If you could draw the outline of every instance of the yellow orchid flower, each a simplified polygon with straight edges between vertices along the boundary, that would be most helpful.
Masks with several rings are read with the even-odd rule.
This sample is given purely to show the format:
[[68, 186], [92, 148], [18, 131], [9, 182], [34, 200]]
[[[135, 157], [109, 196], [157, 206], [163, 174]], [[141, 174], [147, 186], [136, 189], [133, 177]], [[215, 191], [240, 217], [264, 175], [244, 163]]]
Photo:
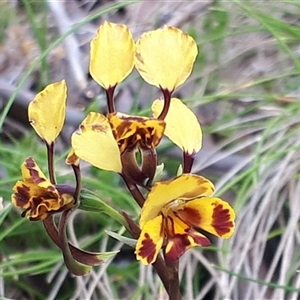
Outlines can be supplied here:
[[23, 217], [26, 216], [31, 220], [44, 220], [50, 215], [64, 210], [69, 209], [73, 206], [74, 200], [73, 195], [74, 189], [68, 186], [62, 185], [54, 185], [48, 180], [34, 160], [34, 159], [30, 157], [26, 159], [21, 168], [22, 172], [23, 181], [18, 181], [13, 188], [14, 192], [12, 196], [12, 202], [16, 207], [25, 209], [22, 214]]
[[[202, 131], [200, 125], [196, 116], [182, 101], [176, 98], [171, 98], [170, 106], [167, 114], [164, 120], [165, 120], [166, 124], [165, 135], [173, 142], [179, 147], [180, 147], [182, 151], [192, 155], [196, 153], [201, 149], [202, 145]], [[158, 99], [153, 102], [152, 107], [153, 116], [156, 118], [160, 115], [164, 105], [164, 101]]]
[[192, 37], [184, 33], [179, 29], [174, 27], [164, 26], [165, 27], [144, 33], [136, 43], [135, 66], [145, 81], [162, 89], [171, 92], [180, 85], [184, 83], [191, 73], [198, 51], [196, 43]]
[[[78, 130], [72, 136], [72, 149], [69, 153], [65, 163], [78, 166], [81, 158], [94, 166], [104, 170], [113, 171], [123, 175], [135, 183], [142, 185], [146, 185], [151, 183], [156, 171], [157, 163], [155, 148], [159, 143], [163, 135], [166, 122], [152, 118], [115, 113], [110, 114], [106, 117], [100, 113], [91, 112], [80, 125]], [[135, 153], [140, 150], [141, 160], [138, 164]]]
[[165, 245], [165, 258], [171, 261], [175, 261], [188, 249], [195, 246], [206, 246], [210, 245], [209, 239], [192, 227], [198, 228], [222, 238], [228, 238], [233, 234], [235, 225], [234, 223], [235, 215], [234, 211], [228, 203], [218, 198], [210, 197], [214, 190], [213, 184], [205, 178], [197, 175], [189, 174], [184, 174], [174, 179], [163, 182], [159, 182], [155, 184], [149, 193], [142, 209], [140, 220], [141, 233], [137, 243], [135, 252], [138, 260], [141, 260], [145, 265], [152, 264], [156, 259], [159, 252], [163, 245]]
[[[122, 174], [128, 175], [133, 181], [142, 180], [153, 177], [156, 169], [156, 157], [154, 154], [149, 156], [149, 150], [151, 154], [162, 138], [165, 126], [165, 122], [151, 118], [136, 116], [131, 116], [119, 113], [114, 113], [110, 114], [106, 117], [98, 113], [91, 112], [81, 124], [78, 131], [72, 135], [72, 146], [76, 156], [101, 169], [112, 171]], [[136, 162], [135, 153], [139, 149], [143, 155], [145, 160], [140, 168]], [[155, 160], [152, 164], [152, 158]]]
[[97, 32], [97, 35], [91, 40], [90, 63], [90, 73], [94, 80], [100, 85], [107, 90], [107, 89], [115, 87], [118, 83], [125, 79], [131, 72], [134, 66], [134, 62], [135, 44], [131, 33], [125, 25], [112, 23], [105, 21], [100, 27]]
[[66, 108], [67, 88], [65, 80], [51, 84], [48, 85], [44, 90], [37, 94], [33, 101], [29, 104], [28, 109], [28, 113], [29, 121], [38, 135], [49, 145], [54, 142], [57, 137], [61, 131], [65, 120]]

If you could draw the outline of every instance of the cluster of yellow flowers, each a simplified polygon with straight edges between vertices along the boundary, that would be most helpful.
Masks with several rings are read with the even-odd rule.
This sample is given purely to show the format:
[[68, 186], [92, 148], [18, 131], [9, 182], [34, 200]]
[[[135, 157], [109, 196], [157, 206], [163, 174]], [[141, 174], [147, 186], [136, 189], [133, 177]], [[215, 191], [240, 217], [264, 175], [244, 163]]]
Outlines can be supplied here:
[[[167, 261], [177, 261], [186, 250], [194, 246], [208, 246], [210, 242], [207, 237], [194, 228], [198, 228], [222, 238], [229, 238], [234, 230], [234, 211], [228, 203], [213, 196], [214, 186], [207, 178], [191, 173], [192, 164], [195, 156], [202, 146], [202, 134], [200, 125], [194, 113], [179, 99], [173, 98], [172, 94], [177, 87], [185, 82], [191, 73], [198, 51], [194, 39], [177, 28], [165, 26], [159, 29], [145, 33], [135, 42], [126, 25], [104, 22], [91, 42], [90, 73], [95, 81], [104, 88], [107, 98], [107, 115], [92, 112], [84, 119], [71, 139], [71, 150], [65, 162], [73, 167], [76, 178], [76, 187], [56, 184], [53, 165], [54, 142], [61, 130], [65, 119], [67, 88], [65, 81], [57, 82], [49, 85], [30, 103], [28, 110], [30, 123], [41, 138], [45, 141], [48, 151], [49, 179], [45, 176], [32, 158], [27, 158], [22, 167], [23, 180], [16, 183], [12, 199], [15, 206], [24, 209], [23, 216], [27, 216], [30, 220], [43, 220], [48, 233], [55, 242], [63, 251], [66, 263], [70, 270], [74, 272], [74, 262], [70, 263], [72, 257], [78, 262], [91, 266], [101, 262], [100, 256], [76, 248], [65, 241], [63, 224], [53, 230], [53, 214], [60, 212], [66, 216], [80, 204], [80, 159], [84, 160], [101, 169], [119, 173], [128, 187], [133, 187], [138, 193], [132, 192], [133, 197], [141, 207], [139, 226], [141, 231], [137, 240], [135, 252], [138, 260], [145, 264], [153, 264], [156, 260], [162, 248]], [[114, 104], [114, 93], [116, 86], [130, 74], [134, 67], [145, 81], [161, 90], [163, 99], [156, 99], [152, 105], [152, 116], [134, 116], [116, 112]], [[164, 134], [183, 151], [182, 174], [170, 180], [154, 182], [158, 161], [156, 150]], [[141, 191], [141, 187], [149, 192], [144, 196]], [[141, 160], [137, 161], [136, 152], [140, 153]]]

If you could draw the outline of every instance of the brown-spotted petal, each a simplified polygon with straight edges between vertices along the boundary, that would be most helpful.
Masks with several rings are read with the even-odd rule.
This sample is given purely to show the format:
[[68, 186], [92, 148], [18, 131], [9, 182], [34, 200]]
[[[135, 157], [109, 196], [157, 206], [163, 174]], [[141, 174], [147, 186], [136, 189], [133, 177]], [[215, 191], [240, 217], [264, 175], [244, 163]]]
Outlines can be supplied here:
[[157, 256], [162, 246], [164, 239], [164, 234], [162, 226], [163, 220], [162, 214], [149, 221], [143, 226], [142, 231], [139, 238], [137, 242], [135, 253], [138, 261], [139, 259], [143, 264], [147, 265], [151, 264], [156, 261]]
[[183, 209], [176, 212], [177, 215], [183, 220], [192, 226], [199, 228], [217, 236], [223, 238], [230, 238], [234, 232], [235, 226], [234, 219], [235, 221], [235, 215], [234, 211], [230, 205], [226, 202], [218, 198], [207, 198], [203, 198], [197, 199], [190, 201], [185, 204]]

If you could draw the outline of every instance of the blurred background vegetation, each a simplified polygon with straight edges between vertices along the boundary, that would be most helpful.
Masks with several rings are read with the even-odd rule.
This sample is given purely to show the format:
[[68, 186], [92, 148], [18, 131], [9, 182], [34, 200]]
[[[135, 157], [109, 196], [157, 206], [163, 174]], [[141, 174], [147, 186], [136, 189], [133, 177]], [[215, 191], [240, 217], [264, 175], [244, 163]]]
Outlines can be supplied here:
[[[136, 262], [132, 249], [108, 237], [104, 229], [122, 233], [122, 229], [110, 219], [98, 213], [76, 212], [70, 221], [68, 232], [71, 241], [89, 250], [100, 251], [122, 250], [113, 260], [94, 269], [90, 275], [80, 278], [70, 276], [63, 264], [61, 253], [46, 235], [41, 224], [22, 219], [18, 210], [11, 207], [10, 200], [13, 185], [20, 177], [20, 167], [25, 158], [32, 155], [46, 172], [46, 152], [41, 141], [30, 127], [27, 118], [27, 105], [41, 89], [50, 83], [65, 78], [68, 85], [68, 110], [66, 124], [57, 146], [56, 163], [59, 182], [73, 182], [72, 170], [63, 163], [70, 146], [70, 136], [88, 111], [105, 111], [105, 94], [88, 74], [89, 42], [104, 20], [127, 24], [136, 39], [144, 32], [167, 24], [178, 27], [194, 37], [199, 47], [199, 54], [191, 77], [174, 95], [184, 100], [197, 114], [204, 131], [203, 148], [197, 156], [192, 172], [206, 176], [216, 183], [217, 194], [232, 204], [237, 212], [236, 232], [229, 241], [212, 239], [214, 247], [190, 249], [182, 258], [180, 267], [181, 287], [186, 299], [298, 299], [300, 294], [300, 230], [300, 183], [299, 179], [300, 161], [299, 142], [300, 98], [300, 5], [298, 1], [251, 1], [243, 0], [221, 1], [97, 1], [79, 0], [57, 1], [10, 0], [0, 2], [0, 195], [4, 208], [0, 213], [0, 299], [167, 299], [162, 286], [151, 267], [145, 267]], [[94, 191], [109, 204], [138, 218], [139, 209], [117, 176], [83, 164], [85, 187]], [[117, 110], [149, 116], [151, 102], [160, 96], [157, 89], [144, 82], [134, 71], [118, 88], [116, 96]], [[158, 148], [160, 161], [165, 163], [164, 179], [174, 177], [180, 163], [179, 151], [166, 139]]]

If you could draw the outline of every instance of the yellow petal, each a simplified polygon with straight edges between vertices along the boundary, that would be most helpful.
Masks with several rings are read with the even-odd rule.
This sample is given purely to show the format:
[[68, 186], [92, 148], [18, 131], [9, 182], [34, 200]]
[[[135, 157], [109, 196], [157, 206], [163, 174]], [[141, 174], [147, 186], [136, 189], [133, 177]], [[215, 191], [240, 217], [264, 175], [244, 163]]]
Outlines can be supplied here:
[[104, 88], [106, 89], [113, 87], [127, 77], [133, 69], [134, 63], [135, 44], [132, 35], [126, 26], [121, 24], [116, 24], [105, 21], [100, 27], [96, 35], [91, 42], [90, 63], [90, 72], [94, 80]]
[[136, 253], [137, 260], [139, 260], [146, 265], [151, 264], [156, 261], [157, 256], [162, 246], [164, 239], [164, 235], [162, 226], [163, 218], [161, 214], [155, 218], [149, 221], [143, 226], [142, 231], [139, 238], [137, 242], [135, 254]]
[[91, 112], [81, 124], [78, 131], [72, 135], [72, 146], [76, 155], [80, 158], [101, 169], [112, 171], [120, 173], [122, 169], [121, 163], [120, 152], [116, 141], [113, 135], [108, 119], [103, 115]]
[[149, 193], [142, 209], [140, 221], [140, 226], [143, 227], [146, 222], [156, 217], [162, 210], [165, 205], [173, 201], [175, 206], [177, 202], [174, 200], [180, 199], [184, 200], [193, 199], [197, 197], [204, 196], [208, 196], [212, 194], [214, 190], [214, 186], [210, 181], [203, 177], [197, 175], [191, 174], [183, 174], [173, 180], [158, 182], [154, 185]]
[[[196, 116], [182, 101], [176, 98], [172, 98], [170, 106], [167, 115], [164, 119], [166, 123], [165, 135], [174, 143], [184, 151], [191, 155], [197, 153], [201, 149], [202, 145], [202, 131], [200, 125]], [[159, 116], [163, 108], [164, 102], [163, 100], [158, 100], [158, 99], [153, 102], [152, 107], [153, 116], [156, 118]]]
[[32, 125], [37, 134], [49, 144], [50, 144], [54, 141], [61, 131], [64, 123], [66, 110], [67, 87], [64, 79], [62, 81], [51, 84], [47, 86], [44, 90], [37, 94], [33, 101], [29, 104], [28, 109], [28, 115], [30, 124]]
[[235, 226], [234, 222], [235, 218], [235, 213], [231, 206], [226, 202], [218, 198], [201, 198], [190, 201], [184, 205], [184, 209], [176, 212], [176, 216], [177, 215], [185, 222], [186, 222], [192, 226], [197, 227], [210, 233], [223, 238], [229, 238], [233, 234]]
[[139, 39], [136, 44], [136, 53], [135, 66], [145, 81], [160, 88], [167, 89], [170, 93], [177, 87], [186, 81], [192, 70], [194, 62], [198, 52], [196, 43], [193, 38], [183, 32], [179, 29], [172, 27], [164, 26], [163, 28], [145, 33]]

